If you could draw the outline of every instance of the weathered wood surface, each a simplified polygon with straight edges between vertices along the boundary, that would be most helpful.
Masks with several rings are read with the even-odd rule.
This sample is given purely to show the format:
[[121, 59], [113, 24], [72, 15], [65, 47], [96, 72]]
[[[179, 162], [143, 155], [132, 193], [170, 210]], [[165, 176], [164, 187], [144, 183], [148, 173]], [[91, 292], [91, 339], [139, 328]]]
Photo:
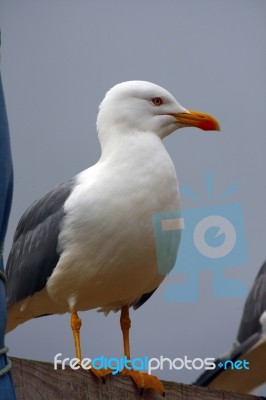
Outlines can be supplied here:
[[[147, 391], [141, 398], [137, 389], [129, 377], [121, 375], [107, 377], [107, 383], [104, 385], [89, 373], [82, 370], [75, 371], [68, 367], [64, 370], [54, 370], [53, 364], [44, 362], [12, 358], [12, 372], [17, 396], [17, 400], [114, 400], [134, 400], [138, 399], [147, 400], [163, 400], [162, 396], [151, 391]], [[255, 396], [220, 391], [213, 389], [175, 383], [173, 382], [164, 382], [166, 396], [166, 400], [256, 400], [260, 399]]]

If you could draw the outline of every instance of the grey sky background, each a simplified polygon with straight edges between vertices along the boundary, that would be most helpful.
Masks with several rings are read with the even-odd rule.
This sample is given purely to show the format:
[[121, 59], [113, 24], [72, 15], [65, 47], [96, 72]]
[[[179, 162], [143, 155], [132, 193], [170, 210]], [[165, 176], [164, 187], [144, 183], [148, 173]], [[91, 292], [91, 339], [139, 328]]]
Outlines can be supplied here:
[[[174, 133], [164, 141], [177, 169], [180, 186], [188, 186], [205, 199], [204, 174], [211, 171], [215, 177], [213, 201], [233, 183], [237, 183], [239, 189], [226, 203], [240, 203], [243, 209], [249, 260], [246, 266], [225, 269], [225, 275], [241, 280], [250, 288], [257, 272], [266, 256], [265, 245], [266, 196], [265, 167], [266, 41], [266, 2], [262, 0], [222, 0], [112, 1], [37, 1], [0, 0], [0, 23], [2, 35], [1, 68], [11, 135], [15, 175], [14, 198], [5, 251], [6, 259], [18, 220], [27, 207], [56, 184], [67, 179], [96, 162], [101, 155], [95, 125], [99, 103], [108, 89], [118, 82], [135, 79], [152, 81], [168, 89], [184, 107], [212, 113], [221, 122], [222, 134], [187, 128]], [[161, 287], [141, 309], [132, 313], [131, 346], [132, 356], [169, 357], [215, 357], [228, 350], [236, 336], [245, 298], [214, 298], [212, 294], [212, 276], [210, 271], [203, 271], [199, 279], [200, 297], [198, 303], [169, 303], [164, 300], [164, 289], [172, 283], [178, 283], [178, 275], [169, 276]], [[12, 356], [51, 361], [56, 353], [63, 353], [63, 357], [74, 357], [74, 348], [68, 315], [41, 318], [24, 324], [8, 335], [6, 341]], [[122, 336], [120, 331], [118, 314], [110, 314], [107, 318], [93, 311], [81, 314], [83, 321], [81, 337], [83, 356], [95, 357], [100, 355], [122, 357]], [[170, 371], [166, 369], [157, 373], [162, 379], [191, 383], [201, 371]], [[184, 208], [200, 206], [184, 196], [181, 203]]]

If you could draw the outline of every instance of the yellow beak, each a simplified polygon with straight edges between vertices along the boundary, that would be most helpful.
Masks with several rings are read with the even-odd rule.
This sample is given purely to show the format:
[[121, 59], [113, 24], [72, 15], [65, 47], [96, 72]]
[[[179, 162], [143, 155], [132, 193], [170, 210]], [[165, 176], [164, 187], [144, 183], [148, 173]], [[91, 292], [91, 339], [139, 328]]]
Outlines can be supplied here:
[[190, 112], [186, 113], [170, 114], [175, 117], [178, 122], [186, 127], [197, 127], [203, 130], [207, 131], [209, 130], [220, 131], [220, 126], [218, 121], [212, 116], [208, 114], [196, 111], [191, 110], [187, 110]]

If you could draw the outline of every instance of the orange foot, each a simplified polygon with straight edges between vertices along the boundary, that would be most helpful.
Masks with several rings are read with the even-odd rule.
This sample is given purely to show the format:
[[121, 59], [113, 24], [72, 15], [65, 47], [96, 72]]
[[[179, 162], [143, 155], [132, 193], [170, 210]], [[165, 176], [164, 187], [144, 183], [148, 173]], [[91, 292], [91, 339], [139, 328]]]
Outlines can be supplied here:
[[101, 368], [102, 369], [96, 369], [92, 367], [88, 370], [98, 379], [101, 380], [103, 384], [106, 384], [106, 376], [111, 375], [113, 371], [114, 370], [108, 369], [110, 368], [105, 369]]
[[143, 394], [145, 389], [152, 389], [159, 393], [164, 397], [165, 397], [165, 395], [164, 388], [162, 383], [156, 376], [141, 372], [125, 369], [122, 372], [122, 374], [130, 376], [139, 389], [141, 397]]

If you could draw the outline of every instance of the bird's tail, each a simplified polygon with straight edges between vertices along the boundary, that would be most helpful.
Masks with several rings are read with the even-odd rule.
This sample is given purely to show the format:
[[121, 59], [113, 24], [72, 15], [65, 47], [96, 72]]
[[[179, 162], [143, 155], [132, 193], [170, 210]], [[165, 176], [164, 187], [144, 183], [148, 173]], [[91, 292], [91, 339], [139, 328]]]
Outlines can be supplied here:
[[7, 333], [13, 330], [19, 325], [35, 317], [34, 316], [28, 313], [24, 313], [21, 309], [22, 304], [19, 304], [23, 302], [19, 302], [9, 306], [7, 312], [8, 316], [7, 318], [6, 333]]
[[60, 306], [54, 303], [48, 295], [46, 289], [44, 289], [31, 296], [12, 304], [8, 305], [8, 314], [6, 332], [7, 333], [15, 329], [18, 325], [22, 324], [27, 321], [35, 318], [47, 315], [64, 313], [68, 310], [66, 306]]

